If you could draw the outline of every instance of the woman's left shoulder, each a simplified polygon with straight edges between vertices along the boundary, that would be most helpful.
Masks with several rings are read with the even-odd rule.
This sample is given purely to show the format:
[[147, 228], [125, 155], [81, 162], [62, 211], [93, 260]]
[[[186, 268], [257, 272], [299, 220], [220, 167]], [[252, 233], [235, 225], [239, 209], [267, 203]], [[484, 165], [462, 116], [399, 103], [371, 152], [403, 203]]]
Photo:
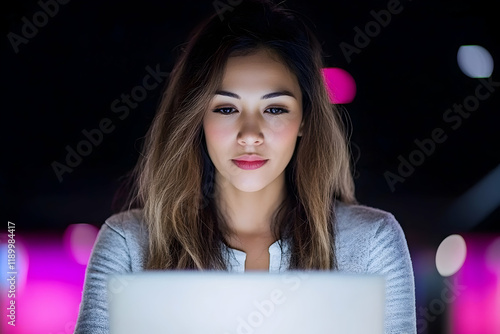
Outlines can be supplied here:
[[350, 204], [335, 200], [334, 208], [335, 216], [336, 232], [342, 234], [351, 232], [352, 233], [374, 234], [383, 230], [388, 230], [401, 229], [401, 226], [392, 213], [378, 208], [360, 204]]
[[383, 275], [386, 280], [386, 297], [385, 328], [387, 333], [416, 333], [416, 317], [414, 280], [412, 264], [405, 236], [401, 227], [394, 215], [387, 211], [363, 205], [342, 203], [337, 201], [335, 205], [336, 227], [336, 252], [338, 267], [340, 271]]
[[393, 214], [384, 210], [360, 204], [352, 204], [336, 201], [334, 209], [335, 213], [335, 225], [336, 245], [339, 263], [349, 263], [351, 267], [356, 264], [359, 266], [355, 271], [365, 271], [370, 260], [381, 249], [388, 251], [396, 249], [400, 251], [407, 251], [407, 245], [404, 233], [399, 223]]

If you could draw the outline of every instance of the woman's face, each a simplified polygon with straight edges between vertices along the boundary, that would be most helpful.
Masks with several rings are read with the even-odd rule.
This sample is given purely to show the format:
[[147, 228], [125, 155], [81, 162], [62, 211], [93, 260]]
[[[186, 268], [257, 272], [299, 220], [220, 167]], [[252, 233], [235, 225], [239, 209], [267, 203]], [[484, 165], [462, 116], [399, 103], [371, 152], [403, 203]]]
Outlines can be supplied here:
[[[293, 154], [297, 139], [301, 135], [302, 109], [302, 95], [296, 76], [283, 64], [265, 50], [260, 50], [249, 55], [230, 57], [226, 65], [222, 85], [213, 98], [204, 116], [203, 125], [208, 153], [216, 169], [215, 182], [226, 185], [228, 181], [234, 187], [245, 192], [255, 192], [269, 186], [282, 186], [284, 181], [284, 171]], [[244, 163], [236, 160], [250, 160], [246, 155], [266, 161], [261, 167], [259, 163]]]

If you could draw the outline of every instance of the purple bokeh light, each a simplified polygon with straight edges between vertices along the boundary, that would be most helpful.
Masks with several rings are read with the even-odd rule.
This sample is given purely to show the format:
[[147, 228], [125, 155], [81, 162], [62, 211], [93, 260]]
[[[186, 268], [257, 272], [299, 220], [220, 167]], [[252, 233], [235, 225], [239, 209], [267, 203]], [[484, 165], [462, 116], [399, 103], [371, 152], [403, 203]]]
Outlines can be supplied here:
[[346, 71], [342, 69], [338, 68], [323, 68], [322, 72], [328, 92], [331, 103], [338, 104], [345, 104], [350, 103], [353, 101], [356, 94], [356, 85], [355, 81], [351, 75]]

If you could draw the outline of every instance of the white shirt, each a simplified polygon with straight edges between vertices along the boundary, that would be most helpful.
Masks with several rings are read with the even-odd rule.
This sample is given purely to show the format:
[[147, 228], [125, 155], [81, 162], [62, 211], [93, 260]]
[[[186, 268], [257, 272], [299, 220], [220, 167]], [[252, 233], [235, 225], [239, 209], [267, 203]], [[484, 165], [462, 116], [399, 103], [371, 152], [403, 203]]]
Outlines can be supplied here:
[[[288, 267], [288, 262], [289, 264], [287, 253], [288, 255], [288, 247], [287, 243], [277, 240], [269, 248], [270, 261], [269, 263], [269, 272], [272, 273], [284, 272]], [[242, 251], [225, 246], [229, 256], [229, 261], [230, 271], [239, 272], [244, 272], [245, 270], [246, 253]], [[285, 254], [282, 259], [282, 251], [280, 247], [280, 243], [283, 248], [283, 254]]]

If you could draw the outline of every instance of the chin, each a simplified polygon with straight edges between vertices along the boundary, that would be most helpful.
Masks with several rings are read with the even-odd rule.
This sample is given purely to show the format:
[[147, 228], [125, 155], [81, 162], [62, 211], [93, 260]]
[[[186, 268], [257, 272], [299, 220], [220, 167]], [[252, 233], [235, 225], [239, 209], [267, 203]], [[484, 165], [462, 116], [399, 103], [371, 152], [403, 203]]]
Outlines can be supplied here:
[[263, 185], [257, 182], [244, 182], [246, 183], [237, 184], [233, 184], [234, 187], [239, 190], [243, 192], [256, 192], [262, 190], [267, 185]]

